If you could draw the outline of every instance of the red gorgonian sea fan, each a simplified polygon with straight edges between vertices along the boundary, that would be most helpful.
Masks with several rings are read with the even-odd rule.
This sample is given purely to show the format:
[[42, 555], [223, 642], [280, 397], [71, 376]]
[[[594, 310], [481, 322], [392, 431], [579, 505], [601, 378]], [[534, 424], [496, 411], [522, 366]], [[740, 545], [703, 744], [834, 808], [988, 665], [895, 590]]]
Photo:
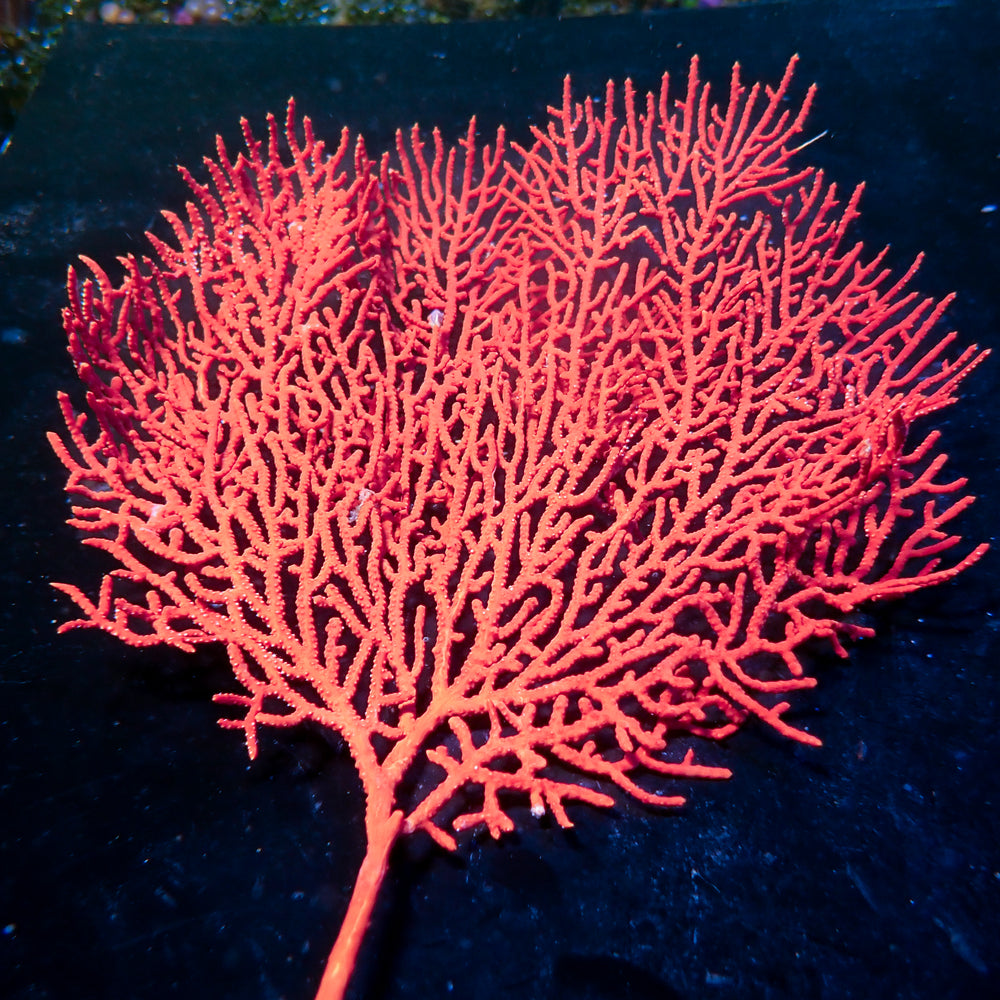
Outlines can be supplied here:
[[223, 643], [242, 691], [217, 695], [254, 756], [258, 727], [311, 721], [338, 733], [353, 757], [366, 794], [367, 854], [318, 995], [342, 997], [394, 842], [422, 830], [451, 850], [455, 833], [482, 823], [494, 836], [512, 829], [515, 803], [569, 826], [568, 802], [610, 805], [614, 788], [651, 805], [678, 805], [682, 797], [662, 794], [667, 779], [728, 776], [676, 750], [678, 735], [721, 739], [754, 718], [805, 744], [820, 741], [787, 720], [786, 693], [813, 686], [798, 657], [804, 642], [869, 634], [843, 617], [859, 605], [949, 579], [985, 551], [942, 562], [958, 540], [945, 526], [971, 502], [960, 481], [943, 479], [937, 433], [914, 422], [953, 401], [958, 384], [984, 355], [971, 347], [956, 355], [937, 327], [946, 307], [908, 290], [916, 264], [900, 278], [845, 239], [861, 189], [841, 205], [818, 171], [793, 165], [812, 92], [797, 112], [785, 105], [793, 63], [775, 89], [744, 86], [734, 68], [727, 102], [714, 107], [693, 63], [680, 95], [668, 81], [643, 99], [609, 84], [602, 105], [574, 103], [569, 86], [530, 146], [476, 144], [474, 123], [454, 149], [413, 132], [377, 163], [346, 130], [331, 152], [289, 111], [284, 132], [271, 119], [266, 146], [244, 125], [247, 151], [232, 159], [221, 143], [183, 218], [166, 212], [172, 239], [152, 237], [153, 258], [124, 260], [120, 285], [88, 260], [92, 278], [70, 275], [65, 327], [95, 428], [61, 395], [68, 432], [50, 440], [69, 473], [73, 525], [115, 561], [96, 598], [62, 584], [83, 615], [64, 627], [97, 626], [133, 645]]

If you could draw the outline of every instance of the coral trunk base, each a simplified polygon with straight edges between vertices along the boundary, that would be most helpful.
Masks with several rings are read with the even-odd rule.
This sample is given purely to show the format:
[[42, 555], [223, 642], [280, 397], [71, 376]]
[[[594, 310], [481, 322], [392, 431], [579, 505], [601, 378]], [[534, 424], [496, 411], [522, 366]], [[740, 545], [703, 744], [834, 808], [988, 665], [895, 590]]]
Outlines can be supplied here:
[[386, 822], [370, 830], [367, 851], [359, 871], [346, 914], [336, 941], [331, 952], [315, 1000], [342, 1000], [355, 965], [358, 952], [368, 926], [373, 906], [387, 869], [389, 855], [398, 835], [403, 814], [395, 813]]

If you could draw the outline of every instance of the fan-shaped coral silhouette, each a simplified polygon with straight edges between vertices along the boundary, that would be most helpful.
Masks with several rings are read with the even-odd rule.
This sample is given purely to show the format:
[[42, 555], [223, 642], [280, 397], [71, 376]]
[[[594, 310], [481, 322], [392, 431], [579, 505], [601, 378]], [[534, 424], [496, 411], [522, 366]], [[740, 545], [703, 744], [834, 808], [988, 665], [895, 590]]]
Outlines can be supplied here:
[[846, 237], [861, 190], [841, 202], [821, 174], [797, 163], [811, 93], [797, 111], [786, 103], [793, 65], [775, 88], [744, 87], [736, 67], [723, 105], [713, 105], [693, 63], [680, 93], [668, 77], [646, 98], [608, 86], [602, 103], [575, 102], [569, 87], [529, 146], [477, 143], [474, 122], [456, 147], [413, 131], [377, 162], [347, 130], [329, 152], [290, 105], [284, 129], [271, 120], [263, 143], [243, 123], [247, 150], [232, 158], [221, 142], [182, 217], [166, 212], [171, 236], [152, 239], [152, 258], [126, 258], [120, 283], [88, 261], [89, 278], [70, 273], [65, 323], [90, 418], [60, 397], [68, 431], [51, 439], [69, 474], [73, 525], [114, 561], [96, 597], [60, 584], [81, 610], [80, 620], [136, 645], [224, 645], [240, 689], [216, 697], [255, 755], [259, 728], [312, 722], [336, 732], [352, 756], [365, 791], [368, 852], [319, 991], [324, 999], [343, 995], [394, 842], [421, 831], [453, 850], [456, 833], [482, 824], [495, 836], [512, 829], [514, 803], [568, 827], [574, 802], [608, 806], [617, 792], [660, 807], [681, 804], [672, 779], [728, 777], [728, 770], [699, 763], [691, 737], [721, 739], [753, 718], [806, 744], [820, 741], [790, 720], [788, 694], [813, 685], [799, 658], [804, 642], [866, 634], [844, 618], [855, 607], [951, 578], [983, 550], [950, 560], [949, 522], [969, 503], [961, 481], [944, 477], [937, 432], [915, 422], [947, 404], [981, 355], [937, 330], [945, 307], [910, 290], [915, 265], [900, 278]]

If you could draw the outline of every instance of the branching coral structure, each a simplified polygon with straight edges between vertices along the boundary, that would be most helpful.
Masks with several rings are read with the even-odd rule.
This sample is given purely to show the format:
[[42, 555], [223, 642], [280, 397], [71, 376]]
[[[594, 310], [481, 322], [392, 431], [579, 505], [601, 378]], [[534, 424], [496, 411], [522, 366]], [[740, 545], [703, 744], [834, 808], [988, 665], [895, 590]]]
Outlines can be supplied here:
[[911, 290], [916, 264], [900, 276], [847, 237], [861, 189], [842, 201], [820, 173], [798, 164], [811, 91], [798, 109], [787, 103], [793, 63], [775, 87], [744, 86], [736, 66], [724, 102], [714, 104], [694, 62], [679, 90], [669, 77], [646, 97], [609, 85], [601, 101], [575, 101], [570, 86], [528, 145], [477, 142], [475, 123], [454, 147], [414, 129], [379, 159], [346, 130], [329, 151], [294, 109], [260, 141], [244, 122], [246, 151], [232, 157], [221, 141], [183, 214], [164, 213], [168, 231], [146, 259], [123, 258], [120, 281], [86, 260], [87, 277], [71, 271], [64, 323], [87, 402], [81, 413], [60, 396], [67, 431], [50, 439], [69, 474], [73, 526], [114, 563], [95, 596], [62, 583], [81, 615], [62, 627], [95, 626], [132, 645], [224, 646], [240, 689], [216, 697], [254, 756], [260, 727], [313, 723], [337, 733], [354, 760], [366, 795], [367, 855], [318, 993], [325, 1000], [343, 996], [394, 843], [420, 831], [452, 850], [456, 833], [482, 824], [494, 837], [512, 829], [515, 803], [568, 827], [574, 801], [607, 807], [617, 792], [660, 807], [684, 802], [668, 785], [730, 774], [696, 759], [697, 738], [720, 740], [753, 719], [806, 744], [820, 741], [789, 718], [790, 694], [815, 684], [801, 662], [802, 645], [819, 637], [843, 654], [843, 641], [868, 633], [846, 617], [856, 607], [950, 579], [982, 554], [983, 545], [956, 557], [950, 523], [970, 502], [924, 418], [955, 401], [957, 387], [984, 355], [939, 330], [946, 307]]

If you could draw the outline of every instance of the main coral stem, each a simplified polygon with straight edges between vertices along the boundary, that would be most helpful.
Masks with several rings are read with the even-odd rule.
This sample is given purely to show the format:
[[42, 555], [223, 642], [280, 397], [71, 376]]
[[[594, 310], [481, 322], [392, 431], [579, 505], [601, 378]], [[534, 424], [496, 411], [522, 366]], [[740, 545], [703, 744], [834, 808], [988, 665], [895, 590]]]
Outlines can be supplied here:
[[369, 923], [373, 907], [387, 870], [389, 856], [399, 834], [403, 816], [402, 812], [395, 812], [385, 822], [371, 826], [368, 832], [368, 845], [340, 931], [329, 957], [316, 996], [316, 1000], [342, 1000], [355, 965], [358, 952]]

